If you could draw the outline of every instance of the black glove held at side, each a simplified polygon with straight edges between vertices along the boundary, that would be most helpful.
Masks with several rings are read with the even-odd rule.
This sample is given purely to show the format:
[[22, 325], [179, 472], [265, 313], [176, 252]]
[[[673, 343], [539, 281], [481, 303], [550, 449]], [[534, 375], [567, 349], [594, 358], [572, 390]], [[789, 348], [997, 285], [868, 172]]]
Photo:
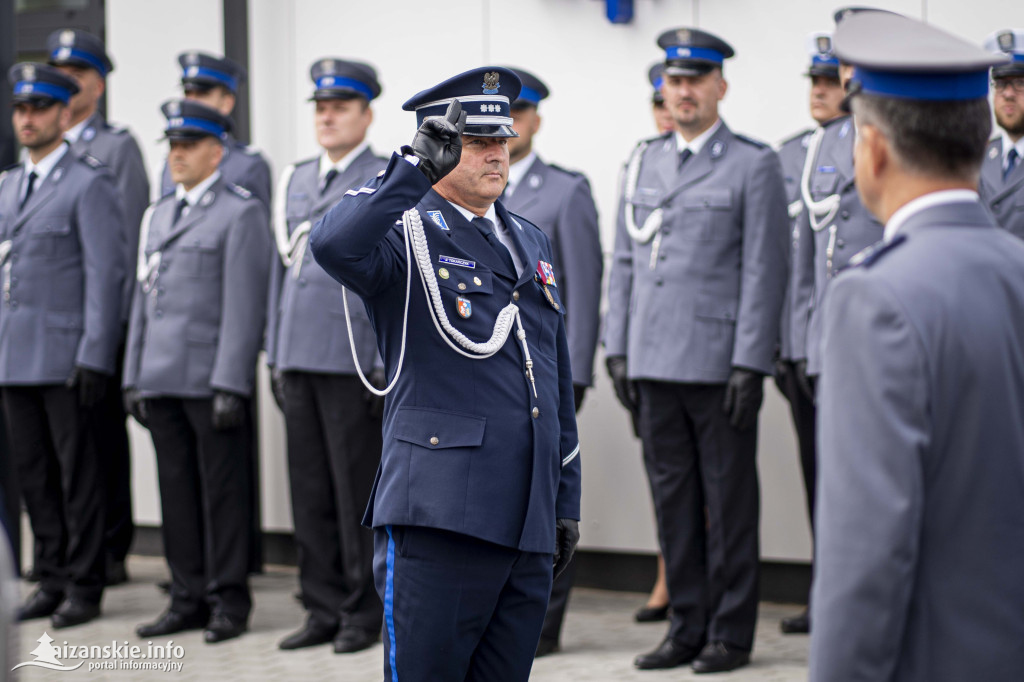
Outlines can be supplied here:
[[140, 392], [135, 388], [126, 388], [123, 392], [122, 398], [125, 411], [130, 415], [142, 426], [148, 428], [148, 410], [146, 400], [142, 398]]
[[809, 399], [813, 401], [815, 398], [815, 390], [813, 378], [808, 375], [807, 368], [807, 359], [797, 360], [795, 367], [795, 371], [797, 383], [800, 388]]
[[[386, 396], [379, 396], [368, 390], [364, 390], [364, 399], [366, 403], [368, 415], [372, 418], [379, 419], [383, 414]], [[383, 390], [387, 385], [387, 378], [384, 368], [377, 367], [372, 370], [367, 378], [371, 385], [378, 390]]]
[[245, 407], [243, 398], [236, 394], [219, 391], [214, 393], [212, 408], [212, 423], [215, 430], [225, 430], [239, 427], [244, 423]]
[[462, 133], [465, 127], [466, 113], [462, 111], [461, 103], [456, 99], [451, 102], [443, 118], [427, 118], [419, 128], [410, 146], [403, 146], [399, 151], [404, 155], [415, 155], [419, 160], [418, 167], [424, 174], [432, 186], [453, 170], [459, 164], [462, 148]]
[[285, 388], [286, 380], [283, 371], [274, 367], [271, 371], [271, 387], [274, 400], [279, 409], [284, 413], [285, 407]]
[[66, 387], [70, 389], [77, 388], [79, 406], [86, 408], [91, 408], [101, 401], [105, 394], [109, 377], [101, 373], [82, 367], [75, 366], [66, 382]]
[[636, 383], [628, 378], [627, 369], [627, 360], [625, 356], [611, 356], [606, 358], [606, 366], [611, 377], [616, 395], [621, 404], [634, 415], [638, 409], [638, 399]]
[[555, 579], [563, 572], [568, 565], [574, 553], [580, 537], [577, 521], [573, 519], [561, 518], [556, 520], [556, 540], [553, 561], [553, 570]]
[[738, 430], [748, 430], [756, 426], [758, 413], [763, 400], [763, 375], [757, 372], [740, 368], [733, 368], [727, 383], [723, 410], [729, 416], [731, 425]]

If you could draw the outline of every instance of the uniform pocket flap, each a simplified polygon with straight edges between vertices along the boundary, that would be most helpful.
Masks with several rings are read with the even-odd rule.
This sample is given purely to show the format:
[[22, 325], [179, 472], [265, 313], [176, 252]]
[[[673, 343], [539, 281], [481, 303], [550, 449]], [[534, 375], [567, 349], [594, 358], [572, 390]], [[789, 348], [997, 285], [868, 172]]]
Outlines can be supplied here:
[[69, 330], [78, 331], [83, 330], [83, 316], [78, 313], [52, 312], [46, 312], [46, 326], [51, 329]]
[[425, 408], [400, 407], [395, 418], [394, 436], [396, 439], [430, 449], [442, 449], [458, 447], [476, 447], [482, 444], [485, 430], [486, 418]]
[[185, 338], [186, 342], [208, 344], [215, 344], [218, 339], [219, 329], [207, 327], [206, 326], [188, 325], [185, 331]]
[[457, 266], [446, 265], [442, 263], [437, 268], [437, 280], [440, 287], [454, 291], [459, 294], [470, 294], [477, 293], [492, 294], [492, 273], [481, 270], [479, 264], [475, 269], [464, 268]]
[[217, 237], [212, 235], [186, 235], [182, 239], [180, 243], [180, 249], [187, 251], [205, 251], [203, 252], [215, 251], [219, 249], [219, 243]]
[[64, 235], [68, 234], [71, 229], [70, 222], [66, 216], [55, 216], [31, 226], [30, 233], [33, 235], [45, 236]]
[[698, 299], [696, 307], [696, 316], [700, 317], [732, 322], [735, 322], [738, 308], [738, 300], [732, 299], [705, 297]]
[[729, 209], [732, 205], [732, 192], [728, 189], [706, 189], [700, 192], [690, 193], [682, 198], [683, 206], [687, 208]]
[[818, 199], [834, 193], [839, 181], [839, 175], [834, 169], [829, 172], [826, 166], [824, 171], [821, 167], [813, 176], [810, 183], [810, 189], [815, 194]]
[[631, 200], [633, 205], [654, 210], [661, 205], [662, 198], [664, 193], [659, 189], [637, 187]]

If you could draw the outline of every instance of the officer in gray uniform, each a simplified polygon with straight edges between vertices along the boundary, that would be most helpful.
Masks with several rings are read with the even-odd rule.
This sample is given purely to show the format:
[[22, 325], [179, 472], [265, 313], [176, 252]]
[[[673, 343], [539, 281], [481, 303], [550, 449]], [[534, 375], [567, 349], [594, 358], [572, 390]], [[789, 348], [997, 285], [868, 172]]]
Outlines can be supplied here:
[[[64, 134], [75, 153], [91, 155], [103, 162], [113, 174], [122, 198], [125, 273], [134, 272], [138, 248], [139, 225], [150, 199], [148, 175], [137, 141], [126, 128], [109, 124], [97, 108], [106, 88], [106, 77], [115, 68], [100, 39], [86, 32], [74, 29], [61, 29], [50, 34], [47, 40], [49, 63], [75, 79], [81, 90], [70, 101], [72, 117], [71, 126]], [[105, 458], [107, 521], [107, 585], [124, 583], [127, 579], [124, 565], [134, 532], [131, 501], [131, 462], [126, 420], [120, 393], [123, 344], [122, 338], [116, 370], [93, 423], [101, 455]], [[135, 279], [129, 275], [125, 280], [121, 319], [125, 333]]]
[[0, 181], [0, 274], [4, 299], [0, 305], [0, 381], [10, 446], [35, 540], [40, 546], [35, 561], [41, 584], [19, 612], [23, 620], [51, 615], [54, 628], [80, 624], [98, 617], [105, 578], [104, 537], [105, 519], [103, 463], [87, 428], [114, 372], [120, 329], [120, 294], [124, 278], [121, 203], [110, 172], [94, 157], [75, 155], [62, 136], [71, 119], [69, 99], [79, 88], [73, 79], [49, 65], [26, 63], [14, 66], [8, 76], [14, 87], [14, 128], [28, 158]]
[[819, 390], [819, 473], [817, 567], [812, 604], [810, 681], [932, 682], [1020, 680], [1024, 666], [1024, 431], [1020, 417], [1024, 383], [1024, 243], [999, 228], [975, 192], [990, 130], [987, 69], [1007, 60], [936, 28], [893, 14], [863, 13], [846, 18], [835, 31], [836, 53], [854, 68], [850, 91], [858, 130], [856, 148], [857, 188], [865, 205], [885, 223], [884, 243], [859, 255], [830, 285], [824, 308], [823, 368]]
[[[238, 88], [247, 75], [244, 67], [229, 59], [195, 51], [187, 51], [177, 57], [182, 70], [181, 83], [185, 98], [198, 101], [217, 110], [226, 117], [230, 117], [235, 105]], [[223, 146], [224, 152], [220, 170], [226, 182], [247, 189], [269, 209], [271, 198], [271, 174], [268, 162], [257, 150], [240, 142], [229, 135]], [[175, 186], [165, 162], [161, 177], [161, 196], [174, 192]]]
[[652, 113], [658, 133], [666, 133], [675, 129], [675, 123], [671, 113], [665, 105], [664, 98], [661, 92], [661, 88], [664, 81], [664, 62], [657, 62], [648, 69], [648, 79], [653, 89], [651, 99]]
[[639, 144], [625, 171], [610, 282], [605, 341], [608, 366], [619, 400], [638, 417], [666, 567], [673, 616], [667, 638], [654, 650], [635, 659], [639, 668], [667, 668], [690, 662], [700, 672], [730, 670], [748, 663], [757, 615], [759, 489], [756, 472], [757, 418], [763, 396], [763, 378], [772, 372], [786, 282], [788, 216], [783, 178], [777, 154], [765, 145], [732, 132], [718, 116], [718, 103], [727, 91], [721, 65], [734, 51], [719, 37], [694, 29], [683, 28], [664, 32], [657, 42], [666, 52], [664, 96], [679, 129]]
[[[360, 524], [381, 455], [380, 399], [365, 390], [359, 378], [346, 327], [341, 286], [316, 263], [306, 246], [310, 229], [349, 189], [357, 188], [387, 166], [387, 160], [375, 155], [364, 138], [374, 116], [369, 103], [382, 92], [374, 68], [362, 63], [326, 57], [312, 64], [314, 119], [321, 155], [287, 167], [282, 175], [275, 204], [275, 230], [279, 258], [274, 258], [270, 287], [267, 334], [267, 361], [272, 370], [274, 393], [286, 419], [291, 496], [303, 602], [309, 615], [305, 626], [279, 643], [281, 649], [296, 649], [333, 641], [337, 654], [365, 650], [379, 639], [383, 606], [376, 593], [372, 571], [373, 533]], [[364, 374], [380, 366], [374, 333], [360, 298], [348, 296], [356, 349]]]
[[266, 209], [246, 189], [227, 183], [218, 169], [229, 122], [221, 113], [191, 100], [171, 100], [163, 105], [171, 148], [168, 159], [173, 177], [179, 181], [176, 191], [150, 206], [143, 221], [138, 270], [124, 369], [125, 400], [130, 413], [150, 429], [156, 451], [162, 511], [162, 537], [172, 579], [170, 608], [154, 622], [136, 629], [143, 639], [205, 626], [204, 638], [209, 644], [239, 636], [245, 629], [252, 603], [247, 579], [251, 518], [252, 428], [248, 418], [257, 358], [263, 339], [271, 247]]
[[1024, 30], [1007, 29], [996, 32], [985, 41], [985, 48], [995, 53], [1007, 55], [1011, 61], [992, 67], [993, 103], [995, 119], [1001, 131], [990, 141], [982, 168], [979, 192], [1000, 225], [1019, 237], [1024, 238], [1024, 155]]
[[[783, 170], [791, 222], [790, 266], [786, 297], [781, 318], [779, 355], [775, 367], [775, 380], [780, 391], [789, 402], [798, 442], [801, 467], [812, 531], [815, 487], [815, 415], [813, 399], [799, 384], [798, 358], [805, 358], [807, 313], [813, 292], [813, 243], [808, 239], [801, 240], [800, 219], [804, 209], [800, 184], [808, 145], [814, 134], [814, 130], [805, 130], [783, 141], [778, 153]], [[814, 33], [807, 38], [811, 61], [807, 74], [811, 80], [810, 114], [820, 127], [843, 115], [840, 106], [843, 96], [838, 71], [839, 64], [832, 50], [831, 33]], [[807, 609], [798, 615], [782, 619], [780, 626], [783, 633], [807, 633], [810, 627]], [[805, 261], [805, 267], [796, 267], [797, 261]]]
[[[801, 177], [801, 196], [805, 205], [799, 219], [800, 240], [813, 244], [813, 255], [795, 260], [795, 279], [813, 278], [814, 290], [807, 319], [805, 348], [793, 347], [797, 379], [807, 395], [813, 398], [815, 377], [821, 373], [820, 343], [821, 339], [821, 319], [818, 312], [830, 279], [857, 253], [881, 239], [883, 227], [861, 202], [856, 190], [853, 162], [854, 129], [851, 116], [845, 115], [834, 119], [815, 131], [808, 145], [804, 171]], [[845, 8], [834, 13], [837, 25], [847, 17], [863, 11], [877, 11], [869, 8]], [[845, 88], [851, 69], [840, 63], [839, 74]], [[799, 324], [803, 318], [799, 310], [794, 310], [794, 323]]]
[[[599, 332], [601, 286], [603, 267], [598, 216], [588, 180], [582, 173], [569, 171], [542, 161], [533, 149], [533, 138], [540, 128], [539, 103], [550, 94], [547, 86], [536, 76], [520, 68], [513, 68], [523, 85], [518, 97], [511, 105], [513, 128], [520, 136], [508, 139], [510, 162], [508, 182], [502, 199], [508, 209], [524, 216], [543, 230], [551, 242], [554, 270], [562, 274], [558, 284], [566, 311], [565, 319], [571, 359], [575, 408], [579, 410], [586, 390], [592, 383], [593, 363]], [[541, 657], [558, 649], [561, 628], [576, 567], [573, 561], [554, 582], [537, 655]]]

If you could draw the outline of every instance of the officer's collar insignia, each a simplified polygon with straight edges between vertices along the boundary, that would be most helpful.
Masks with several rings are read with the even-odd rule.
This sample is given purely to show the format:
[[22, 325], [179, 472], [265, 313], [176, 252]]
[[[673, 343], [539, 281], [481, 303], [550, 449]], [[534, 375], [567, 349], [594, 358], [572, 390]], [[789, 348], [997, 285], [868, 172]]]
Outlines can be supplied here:
[[843, 124], [839, 132], [839, 138], [841, 139], [845, 138], [848, 134], [850, 130], [851, 126], [851, 122], [848, 118]]
[[690, 43], [691, 39], [691, 34], [689, 30], [684, 28], [677, 30], [676, 34], [676, 38], [678, 42], [682, 44], [686, 44]]
[[532, 189], [536, 189], [541, 186], [542, 181], [539, 175], [534, 174], [529, 176], [528, 180], [528, 184]]
[[195, 52], [190, 52], [185, 55], [184, 60], [186, 64], [191, 65], [199, 65], [199, 55]]
[[437, 226], [446, 231], [450, 231], [450, 229], [447, 225], [443, 215], [440, 210], [428, 210], [427, 213], [428, 215], [433, 221]]
[[463, 296], [457, 296], [457, 310], [460, 317], [467, 319], [471, 317], [472, 313], [472, 302], [467, 298]]
[[54, 170], [52, 177], [52, 181], [55, 183], [60, 181], [63, 176], [64, 171], [63, 167], [59, 167]]
[[809, 146], [810, 138], [813, 136], [810, 134], [805, 134], [801, 140], [801, 146], [806, 150]]
[[74, 45], [75, 35], [73, 31], [69, 30], [65, 30], [60, 33], [59, 40], [60, 45], [66, 47], [70, 47]]
[[552, 266], [550, 263], [540, 260], [537, 265], [536, 278], [542, 283], [546, 285], [557, 286]]
[[96, 130], [92, 127], [88, 127], [83, 131], [81, 136], [84, 141], [90, 141], [94, 138], [96, 134]]
[[22, 80], [27, 81], [34, 81], [36, 77], [36, 71], [35, 66], [31, 64], [28, 64], [23, 67], [22, 74]]
[[710, 148], [710, 155], [712, 159], [716, 159], [722, 156], [725, 152], [726, 146], [723, 142], [719, 140], [715, 140], [712, 144]]
[[207, 191], [200, 200], [199, 205], [205, 207], [210, 205], [213, 201], [215, 197], [215, 193], [212, 191]]
[[471, 269], [475, 269], [476, 265], [475, 261], [443, 255], [439, 255], [438, 259], [439, 263]]
[[997, 36], [998, 45], [1001, 51], [1009, 53], [1013, 52], [1015, 45], [1015, 37], [1013, 31], [1004, 31]]
[[335, 70], [335, 60], [328, 58], [324, 59], [320, 62], [320, 67], [324, 73], [333, 73]]
[[989, 151], [988, 155], [990, 159], [995, 159], [999, 155], [999, 151], [997, 147], [993, 146]]
[[499, 77], [499, 72], [488, 72], [484, 74], [483, 94], [493, 95], [498, 93], [500, 88]]

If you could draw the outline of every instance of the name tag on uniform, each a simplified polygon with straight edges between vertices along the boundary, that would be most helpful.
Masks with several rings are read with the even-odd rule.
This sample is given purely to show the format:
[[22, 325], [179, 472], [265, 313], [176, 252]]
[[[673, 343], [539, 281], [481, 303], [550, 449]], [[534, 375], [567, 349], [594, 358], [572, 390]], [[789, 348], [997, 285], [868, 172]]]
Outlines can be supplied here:
[[836, 173], [836, 168], [832, 166], [818, 166], [818, 173]]
[[434, 223], [442, 229], [448, 231], [450, 231], [449, 227], [448, 227], [441, 211], [437, 210], [428, 210], [427, 212], [428, 216], [432, 219]]
[[475, 269], [477, 264], [473, 261], [450, 256], [440, 255], [438, 259], [440, 263], [471, 269]]

